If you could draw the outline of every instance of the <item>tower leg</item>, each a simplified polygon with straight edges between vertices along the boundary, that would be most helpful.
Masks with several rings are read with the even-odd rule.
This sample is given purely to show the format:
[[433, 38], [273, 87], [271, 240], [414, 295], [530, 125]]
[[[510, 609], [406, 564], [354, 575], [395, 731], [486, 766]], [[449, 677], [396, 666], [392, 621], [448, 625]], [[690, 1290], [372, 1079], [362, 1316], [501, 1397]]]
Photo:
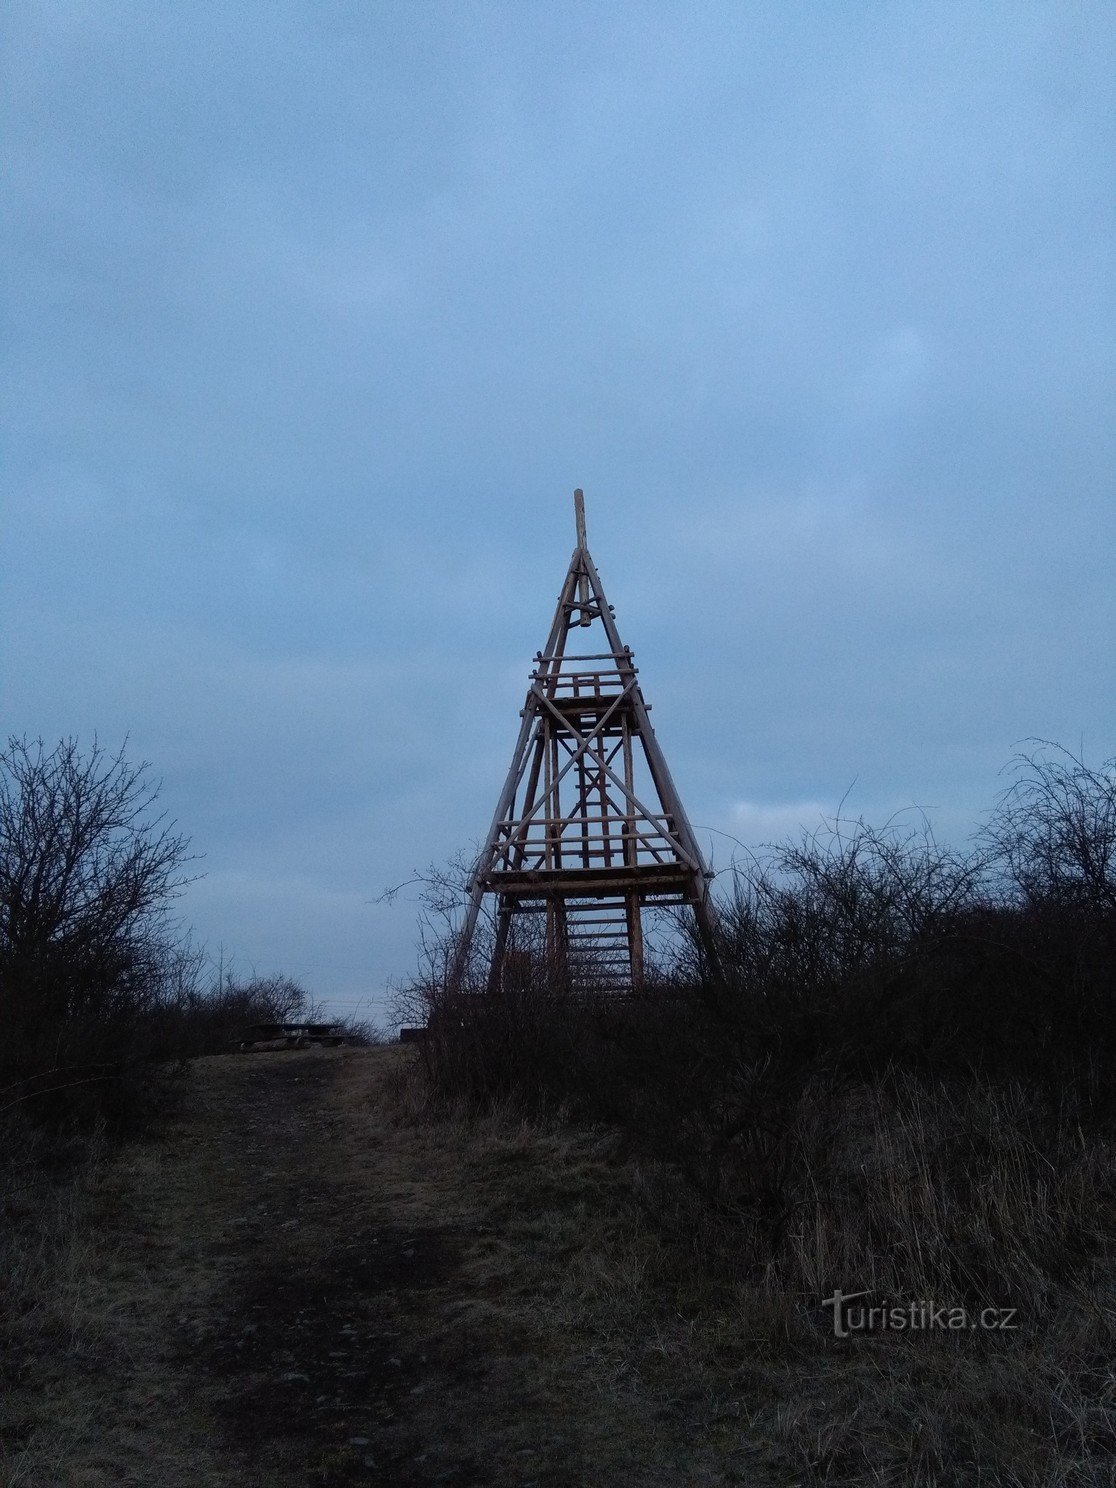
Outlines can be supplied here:
[[555, 990], [565, 994], [569, 989], [569, 952], [567, 919], [565, 903], [560, 897], [555, 897], [547, 906], [546, 950], [548, 975], [552, 980]]
[[643, 990], [644, 974], [644, 947], [640, 904], [638, 894], [630, 893], [625, 900], [628, 945], [632, 992], [637, 993]]
[[715, 982], [719, 980], [722, 970], [718, 946], [717, 925], [716, 916], [707, 894], [703, 893], [693, 906], [698, 934], [699, 943], [706, 962], [707, 980]]
[[494, 947], [487, 980], [487, 993], [492, 996], [501, 990], [503, 967], [510, 928], [511, 910], [503, 905], [498, 914]]

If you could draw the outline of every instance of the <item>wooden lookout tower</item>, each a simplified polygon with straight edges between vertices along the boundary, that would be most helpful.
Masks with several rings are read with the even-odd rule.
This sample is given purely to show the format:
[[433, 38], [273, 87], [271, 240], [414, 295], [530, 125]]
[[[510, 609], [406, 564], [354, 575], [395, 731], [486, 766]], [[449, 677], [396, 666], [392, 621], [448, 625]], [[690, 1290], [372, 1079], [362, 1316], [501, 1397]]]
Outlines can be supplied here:
[[544, 649], [537, 654], [511, 765], [486, 839], [469, 883], [469, 903], [451, 975], [459, 983], [469, 959], [482, 904], [489, 894], [495, 898], [495, 935], [486, 986], [491, 993], [501, 990], [521, 915], [546, 916], [532, 922], [553, 973], [571, 994], [584, 995], [637, 993], [645, 983], [644, 912], [655, 907], [690, 906], [706, 953], [713, 956], [714, 912], [708, 896], [709, 872], [650, 722], [630, 649], [623, 644], [586, 542], [583, 495], [574, 492], [577, 540]]

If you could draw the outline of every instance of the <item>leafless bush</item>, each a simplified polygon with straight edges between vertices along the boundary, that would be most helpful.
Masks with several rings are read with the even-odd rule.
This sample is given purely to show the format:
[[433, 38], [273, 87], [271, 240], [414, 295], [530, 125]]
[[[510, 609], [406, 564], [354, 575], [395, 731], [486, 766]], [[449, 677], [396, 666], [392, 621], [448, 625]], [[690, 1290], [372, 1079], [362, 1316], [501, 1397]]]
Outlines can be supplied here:
[[74, 740], [64, 740], [49, 752], [42, 743], [12, 738], [0, 755], [0, 988], [5, 1036], [0, 1055], [0, 1107], [23, 1106], [56, 1120], [124, 1119], [139, 1092], [149, 1030], [147, 1016], [164, 993], [175, 940], [168, 907], [186, 882], [187, 842], [155, 810], [159, 788], [148, 780], [146, 764], [130, 765], [122, 751], [111, 757], [96, 742], [84, 756]]
[[631, 1151], [671, 1167], [691, 1188], [693, 1224], [716, 1236], [731, 1264], [806, 1291], [853, 1276], [893, 1288], [917, 1284], [974, 1297], [1002, 1275], [1035, 1300], [1051, 1280], [1065, 1282], [1106, 1252], [1112, 1197], [1106, 1177], [1116, 1096], [1113, 900], [1116, 813], [1113, 768], [1091, 770], [1076, 759], [1027, 756], [984, 833], [966, 853], [942, 847], [929, 831], [842, 821], [739, 866], [720, 912], [719, 977], [709, 980], [697, 954], [679, 961], [672, 983], [646, 999], [562, 1001], [544, 962], [529, 959], [513, 997], [467, 997], [464, 1009], [439, 1003], [436, 979], [428, 982], [426, 1068], [434, 1089], [479, 1103], [512, 1099], [529, 1109], [558, 1108], [621, 1132]]
[[1062, 747], [1038, 741], [1039, 748], [1015, 757], [1010, 766], [1015, 778], [1001, 795], [983, 837], [1008, 882], [1027, 907], [1058, 905], [1079, 908], [1110, 915], [1116, 912], [1116, 758], [1094, 769]]

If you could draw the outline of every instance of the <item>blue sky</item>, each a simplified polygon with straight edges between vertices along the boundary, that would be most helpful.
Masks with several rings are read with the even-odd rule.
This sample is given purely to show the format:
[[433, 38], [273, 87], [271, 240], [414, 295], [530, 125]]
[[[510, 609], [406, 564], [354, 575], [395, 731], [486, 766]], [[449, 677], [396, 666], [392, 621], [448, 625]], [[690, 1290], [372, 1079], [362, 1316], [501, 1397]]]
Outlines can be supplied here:
[[3, 556], [3, 701], [7, 731], [118, 742], [151, 762], [205, 872], [180, 906], [201, 940], [243, 970], [288, 971], [345, 1010], [412, 970], [416, 902], [371, 900], [483, 834], [510, 755], [531, 656], [542, 642], [573, 542], [572, 487], [586, 489], [590, 542], [689, 813], [722, 866], [736, 837], [755, 843], [816, 822], [852, 787], [846, 809], [877, 819], [917, 805], [947, 838], [963, 838], [1002, 784], [997, 774], [1022, 738], [1043, 735], [1100, 758], [1116, 753], [1112, 633], [1116, 10], [1107, 4], [424, 3], [58, 4], [7, 6], [4, 38], [6, 534]]

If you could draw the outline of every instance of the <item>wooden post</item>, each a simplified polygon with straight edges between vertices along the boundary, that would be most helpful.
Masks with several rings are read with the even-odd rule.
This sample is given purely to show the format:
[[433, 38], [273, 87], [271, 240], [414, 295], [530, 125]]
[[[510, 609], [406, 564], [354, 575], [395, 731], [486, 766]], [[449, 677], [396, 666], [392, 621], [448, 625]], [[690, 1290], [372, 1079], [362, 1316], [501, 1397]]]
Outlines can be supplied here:
[[575, 516], [577, 539], [577, 546], [583, 549], [587, 546], [586, 539], [584, 500], [583, 491], [579, 488], [574, 491]]
[[[574, 491], [575, 518], [578, 553], [587, 553], [585, 514], [583, 491], [579, 488]], [[587, 613], [590, 597], [588, 576], [583, 572], [579, 576], [578, 595], [581, 612], [580, 624], [585, 627], [592, 623]]]
[[630, 893], [626, 899], [625, 905], [632, 987], [633, 992], [643, 991], [644, 975], [644, 957], [641, 913], [638, 894]]

